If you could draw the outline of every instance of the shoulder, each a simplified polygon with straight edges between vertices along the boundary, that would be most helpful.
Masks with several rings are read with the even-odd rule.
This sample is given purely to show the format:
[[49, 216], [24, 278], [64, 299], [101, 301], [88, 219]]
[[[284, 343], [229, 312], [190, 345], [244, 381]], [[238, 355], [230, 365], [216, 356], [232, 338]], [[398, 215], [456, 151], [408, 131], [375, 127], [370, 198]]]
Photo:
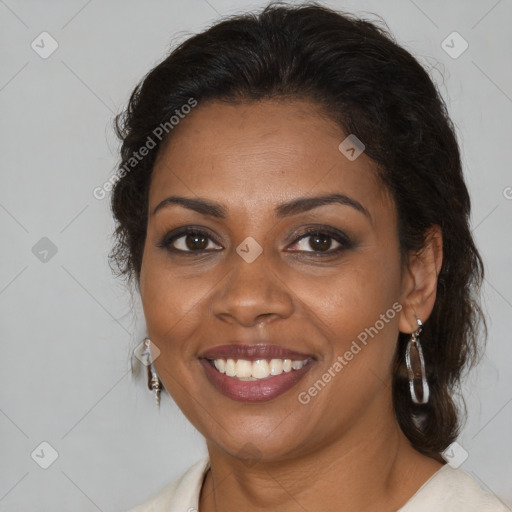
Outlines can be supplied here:
[[204, 475], [209, 465], [209, 459], [207, 457], [198, 461], [193, 465], [180, 477], [168, 484], [149, 499], [127, 512], [175, 512], [173, 511], [186, 512], [189, 510], [196, 510], [198, 506], [198, 500]]
[[433, 510], [455, 512], [505, 512], [509, 510], [498, 498], [482, 489], [474, 478], [463, 470], [453, 468], [446, 464], [429, 478], [411, 498], [398, 512], [429, 512]]

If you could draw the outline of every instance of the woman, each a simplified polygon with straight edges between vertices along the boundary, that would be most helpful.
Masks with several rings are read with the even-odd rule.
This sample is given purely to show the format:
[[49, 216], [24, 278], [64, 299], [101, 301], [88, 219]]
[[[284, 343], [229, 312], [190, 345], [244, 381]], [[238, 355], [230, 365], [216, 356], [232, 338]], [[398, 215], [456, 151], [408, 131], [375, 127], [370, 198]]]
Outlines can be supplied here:
[[118, 120], [122, 159], [112, 197], [117, 239], [111, 258], [121, 274], [135, 282], [141, 295], [148, 335], [137, 354], [147, 367], [149, 384], [157, 399], [164, 388], [206, 440], [209, 456], [133, 511], [397, 511], [505, 511], [497, 498], [485, 493], [467, 473], [447, 465], [441, 455], [456, 439], [461, 424], [453, 397], [463, 370], [476, 359], [481, 315], [476, 298], [484, 271], [468, 225], [470, 205], [453, 128], [436, 88], [417, 61], [374, 24], [312, 4], [297, 6], [270, 4], [263, 12], [230, 18], [185, 41], [147, 75], [132, 95], [128, 108]]

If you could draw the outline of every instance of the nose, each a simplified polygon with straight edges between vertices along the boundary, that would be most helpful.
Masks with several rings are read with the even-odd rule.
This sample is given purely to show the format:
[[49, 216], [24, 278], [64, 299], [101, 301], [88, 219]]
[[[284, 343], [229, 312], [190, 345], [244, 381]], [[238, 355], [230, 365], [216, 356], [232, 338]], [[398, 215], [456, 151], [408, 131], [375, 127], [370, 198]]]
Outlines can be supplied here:
[[277, 274], [275, 270], [271, 269], [263, 252], [254, 262], [248, 263], [235, 253], [230, 260], [230, 270], [225, 278], [221, 282], [221, 286], [214, 295], [212, 302], [213, 314], [221, 320], [249, 327], [288, 317], [292, 314], [294, 307], [291, 291]]

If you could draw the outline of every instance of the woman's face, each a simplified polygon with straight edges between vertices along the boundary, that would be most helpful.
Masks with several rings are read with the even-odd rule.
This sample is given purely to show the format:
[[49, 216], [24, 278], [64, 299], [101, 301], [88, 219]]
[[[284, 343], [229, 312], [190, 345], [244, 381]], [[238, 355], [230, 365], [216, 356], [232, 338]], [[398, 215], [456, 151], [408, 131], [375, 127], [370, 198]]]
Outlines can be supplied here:
[[[161, 352], [154, 365], [163, 383], [183, 412], [211, 444], [225, 453], [242, 458], [251, 455], [267, 459], [279, 459], [313, 451], [345, 434], [371, 435], [386, 418], [392, 421], [391, 372], [397, 337], [403, 290], [395, 208], [364, 152], [353, 160], [354, 151], [342, 152], [338, 147], [346, 137], [335, 123], [320, 116], [314, 105], [306, 102], [280, 102], [264, 101], [237, 105], [214, 102], [200, 105], [174, 128], [169, 144], [160, 149], [150, 185], [148, 225], [140, 279], [141, 296], [149, 336]], [[290, 369], [287, 360], [307, 362], [301, 369]], [[340, 201], [323, 202], [315, 198], [335, 195]], [[161, 203], [171, 196], [184, 198]]]

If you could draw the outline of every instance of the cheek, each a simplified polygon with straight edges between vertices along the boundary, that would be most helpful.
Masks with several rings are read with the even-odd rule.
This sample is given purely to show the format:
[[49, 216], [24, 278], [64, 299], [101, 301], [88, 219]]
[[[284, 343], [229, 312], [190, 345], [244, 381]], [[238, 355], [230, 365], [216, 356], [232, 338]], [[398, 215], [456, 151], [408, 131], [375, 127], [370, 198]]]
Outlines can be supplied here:
[[315, 321], [323, 329], [325, 359], [319, 362], [319, 370], [300, 386], [298, 398], [301, 404], [305, 404], [309, 413], [303, 424], [304, 428], [314, 428], [318, 418], [322, 416], [322, 428], [324, 432], [339, 432], [339, 425], [363, 415], [378, 395], [382, 404], [389, 403], [391, 391], [390, 380], [398, 332], [398, 322], [401, 306], [398, 301], [399, 295], [399, 268], [387, 266], [388, 272], [383, 272], [381, 265], [375, 262], [342, 272], [310, 297], [309, 305], [314, 314]]
[[173, 331], [180, 328], [180, 324], [189, 323], [199, 315], [199, 311], [207, 298], [208, 278], [204, 278], [193, 272], [187, 272], [187, 278], [179, 267], [168, 265], [165, 255], [158, 254], [154, 251], [149, 251], [144, 256], [141, 274], [141, 298], [148, 330], [152, 331], [155, 336], [162, 337], [164, 334], [172, 338]]
[[377, 320], [400, 298], [400, 268], [397, 258], [390, 252], [381, 251], [378, 255], [374, 250], [368, 250], [346, 261], [328, 276], [318, 280], [313, 278], [299, 275], [290, 278], [290, 283], [300, 297], [302, 302], [322, 321], [325, 326], [330, 328], [331, 336], [335, 339], [345, 340], [349, 337], [355, 337], [366, 328], [374, 325]]
[[160, 353], [154, 364], [160, 379], [182, 411], [192, 422], [195, 417], [194, 409], [189, 390], [194, 389], [194, 379], [189, 362], [195, 363], [192, 347], [187, 342], [200, 324], [201, 316], [199, 312], [205, 292], [203, 279], [185, 279], [174, 269], [169, 269], [161, 255], [149, 253], [145, 254], [141, 271], [140, 287], [142, 304], [148, 335], [159, 349]]
[[341, 377], [333, 379], [335, 394], [343, 402], [349, 400], [356, 408], [363, 407], [383, 386], [387, 386], [393, 362], [398, 332], [399, 313], [402, 307], [400, 303], [400, 264], [394, 254], [381, 252], [379, 256], [370, 255], [339, 274], [323, 292], [330, 300], [323, 302], [323, 307], [317, 308], [317, 314], [322, 316], [323, 322], [330, 327], [331, 336], [329, 340], [331, 352], [329, 360], [325, 361], [323, 371], [334, 373]]
[[324, 350], [325, 358], [321, 363], [321, 371], [335, 373], [344, 377], [336, 379], [335, 387], [342, 395], [375, 391], [372, 387], [368, 388], [367, 384], [371, 379], [375, 382], [388, 380], [397, 340], [400, 306], [400, 281], [401, 277], [399, 259], [392, 249], [377, 251], [369, 246], [342, 265], [330, 278], [319, 281], [297, 277], [295, 284], [302, 301], [310, 311], [310, 319], [318, 325], [322, 331], [325, 342]]
[[160, 353], [158, 358], [155, 362], [156, 369], [167, 390], [174, 388], [172, 376], [176, 373], [176, 365], [181, 363], [180, 346], [176, 342], [179, 338], [183, 320], [186, 319], [187, 303], [185, 289], [181, 284], [177, 284], [176, 277], [165, 269], [157, 257], [147, 251], [144, 256], [141, 272], [141, 298], [148, 336], [159, 349]]

